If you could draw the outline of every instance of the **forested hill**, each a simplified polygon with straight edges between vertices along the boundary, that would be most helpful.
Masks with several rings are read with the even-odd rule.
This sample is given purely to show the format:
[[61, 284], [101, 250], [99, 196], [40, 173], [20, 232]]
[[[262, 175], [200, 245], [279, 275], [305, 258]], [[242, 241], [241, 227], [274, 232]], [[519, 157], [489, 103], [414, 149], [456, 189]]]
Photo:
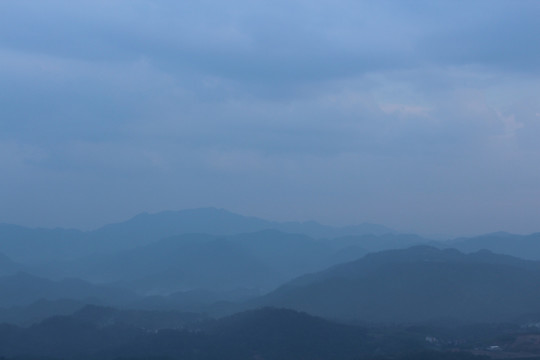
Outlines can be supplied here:
[[368, 255], [362, 259], [333, 267], [324, 271], [304, 276], [287, 283], [275, 291], [253, 302], [253, 306], [268, 305], [286, 307], [325, 317], [347, 320], [354, 319], [361, 321], [393, 323], [414, 323], [437, 320], [478, 321], [507, 321], [523, 314], [540, 312], [540, 263], [499, 255], [484, 251], [467, 255], [455, 250], [439, 250], [425, 245], [402, 250], [386, 251]]

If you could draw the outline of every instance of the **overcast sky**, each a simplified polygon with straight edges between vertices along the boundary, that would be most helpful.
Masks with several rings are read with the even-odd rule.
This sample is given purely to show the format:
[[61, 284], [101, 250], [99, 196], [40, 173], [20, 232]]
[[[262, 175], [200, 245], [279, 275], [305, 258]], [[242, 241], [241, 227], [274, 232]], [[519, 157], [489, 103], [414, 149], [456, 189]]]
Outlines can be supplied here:
[[200, 0], [196, 1], [92, 0], [0, 1], [0, 222], [33, 226], [91, 228], [128, 218], [138, 213], [211, 206], [274, 220], [314, 220], [333, 225], [376, 222], [405, 231], [455, 236], [503, 230], [520, 233], [540, 232], [540, 1], [449, 1]]

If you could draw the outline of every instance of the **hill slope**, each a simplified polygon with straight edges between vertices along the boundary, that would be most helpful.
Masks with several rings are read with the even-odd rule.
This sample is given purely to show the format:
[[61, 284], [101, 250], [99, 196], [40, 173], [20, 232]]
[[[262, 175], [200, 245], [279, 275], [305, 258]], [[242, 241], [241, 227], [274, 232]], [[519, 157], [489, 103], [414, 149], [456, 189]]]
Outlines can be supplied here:
[[445, 319], [465, 321], [496, 321], [510, 319], [524, 313], [538, 312], [540, 308], [540, 264], [490, 253], [485, 251], [469, 255], [463, 254], [455, 250], [439, 250], [425, 245], [404, 250], [387, 251], [368, 255], [360, 260], [336, 266], [321, 272], [301, 277], [286, 284], [275, 291], [252, 302], [253, 306], [265, 305], [280, 306], [305, 311], [309, 313], [330, 318], [379, 322], [418, 322]]
[[[148, 331], [153, 328], [140, 327], [156, 316], [162, 320], [161, 314], [144, 313], [144, 319], [137, 318], [139, 314], [132, 312], [118, 312], [113, 309], [87, 308], [71, 316], [56, 316], [26, 328], [4, 325], [0, 325], [0, 356], [40, 358], [87, 359], [116, 359], [121, 358], [154, 359], [219, 360], [228, 359], [305, 360], [311, 359], [338, 360], [372, 359], [375, 351], [381, 360], [381, 355], [424, 349], [424, 341], [402, 341], [387, 335], [374, 336], [360, 328], [334, 323], [290, 310], [276, 309], [263, 309], [241, 313], [219, 320], [193, 324], [192, 330], [165, 329]], [[117, 320], [110, 322], [101, 320], [112, 317]]]

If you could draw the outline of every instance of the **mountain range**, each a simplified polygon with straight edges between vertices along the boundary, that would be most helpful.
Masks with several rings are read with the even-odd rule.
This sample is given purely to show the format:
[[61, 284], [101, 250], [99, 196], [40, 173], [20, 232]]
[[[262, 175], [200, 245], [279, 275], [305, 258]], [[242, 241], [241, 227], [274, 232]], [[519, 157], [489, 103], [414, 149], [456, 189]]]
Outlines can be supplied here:
[[[207, 311], [213, 314], [261, 306], [286, 307], [333, 319], [375, 322], [420, 322], [448, 319], [463, 321], [507, 320], [530, 313], [540, 313], [538, 284], [540, 267], [536, 261], [529, 261], [502, 254], [509, 253], [530, 259], [538, 259], [538, 234], [524, 236], [502, 233], [437, 242], [414, 235], [396, 233], [384, 227], [369, 225], [356, 227], [334, 228], [312, 223], [280, 223], [242, 216], [218, 209], [197, 209], [140, 215], [123, 223], [108, 225], [95, 231], [29, 229], [10, 225], [0, 226], [0, 271], [0, 305], [6, 314], [9, 310], [41, 301], [74, 301], [78, 306], [87, 303], [145, 308]], [[497, 254], [485, 249], [501, 252]]]
[[164, 238], [190, 233], [203, 233], [213, 235], [231, 235], [272, 229], [284, 232], [303, 234], [316, 238], [331, 238], [349, 235], [379, 235], [396, 233], [395, 231], [380, 225], [370, 224], [342, 227], [333, 227], [319, 224], [315, 222], [277, 222], [239, 215], [221, 209], [209, 208], [176, 211], [167, 211], [154, 214], [143, 213], [124, 222], [107, 225], [93, 231], [85, 231], [61, 229], [36, 229], [0, 223], [0, 251], [16, 261], [28, 264], [38, 264], [54, 261], [75, 259], [97, 253], [112, 253], [146, 245]]
[[256, 232], [230, 235], [186, 234], [167, 238], [142, 246], [113, 253], [96, 254], [69, 261], [54, 262], [28, 268], [28, 271], [54, 279], [61, 279], [67, 277], [78, 277], [91, 282], [108, 283], [116, 283], [145, 295], [156, 294], [167, 294], [175, 292], [202, 289], [213, 291], [226, 292], [237, 289], [252, 289], [262, 292], [271, 290], [284, 282], [306, 273], [318, 271], [335, 264], [356, 259], [371, 251], [406, 247], [427, 241], [419, 237], [393, 234], [378, 236], [369, 235], [327, 239], [316, 239], [300, 234], [293, 234], [272, 230], [265, 230]]
[[446, 320], [476, 322], [510, 321], [521, 315], [529, 313], [540, 313], [540, 262], [523, 260], [503, 255], [497, 255], [485, 250], [471, 254], [465, 254], [453, 249], [441, 250], [427, 246], [419, 246], [401, 250], [393, 250], [370, 254], [358, 260], [338, 265], [323, 271], [303, 276], [285, 284], [269, 294], [251, 301], [253, 307], [269, 305], [294, 309], [323, 317], [348, 321], [353, 320], [365, 322], [392, 323], [413, 323]]

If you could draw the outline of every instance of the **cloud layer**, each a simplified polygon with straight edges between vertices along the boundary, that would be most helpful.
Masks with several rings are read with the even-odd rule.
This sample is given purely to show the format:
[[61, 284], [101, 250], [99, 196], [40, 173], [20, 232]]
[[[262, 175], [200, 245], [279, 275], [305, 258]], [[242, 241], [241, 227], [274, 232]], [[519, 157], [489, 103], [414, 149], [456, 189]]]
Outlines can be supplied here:
[[539, 231], [540, 195], [540, 106], [540, 4], [536, 1], [452, 1], [435, 3], [428, 1], [229, 1], [53, 1], [7, 1], [0, 3], [0, 167], [1, 221], [31, 225], [92, 227], [140, 212], [213, 205], [273, 219], [314, 219], [329, 223], [379, 222], [405, 230], [453, 235], [501, 230], [520, 232]]

